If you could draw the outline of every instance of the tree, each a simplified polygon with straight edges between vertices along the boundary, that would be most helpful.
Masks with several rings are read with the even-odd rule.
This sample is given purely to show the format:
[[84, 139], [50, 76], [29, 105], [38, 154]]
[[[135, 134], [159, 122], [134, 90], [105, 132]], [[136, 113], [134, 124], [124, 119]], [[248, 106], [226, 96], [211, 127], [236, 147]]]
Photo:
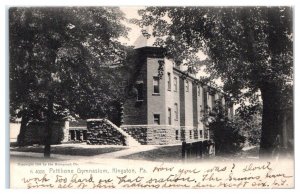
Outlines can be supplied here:
[[120, 23], [124, 18], [123, 13], [117, 8], [95, 7], [41, 8], [10, 8], [9, 13], [9, 40], [10, 67], [9, 71], [10, 77], [10, 113], [13, 117], [18, 109], [18, 116], [22, 118], [20, 136], [20, 142], [25, 132], [27, 122], [33, 119], [44, 119], [47, 133], [45, 137], [45, 147], [44, 154], [46, 158], [50, 156], [52, 125], [54, 120], [61, 119], [65, 116], [78, 114], [83, 117], [94, 116], [102, 116], [110, 106], [120, 97], [117, 87], [119, 83], [119, 78], [115, 77], [111, 65], [115, 64], [120, 65], [126, 56], [125, 49], [116, 38], [127, 35], [127, 28]]
[[[223, 90], [231, 94], [236, 103], [244, 103], [246, 98], [252, 100], [256, 99], [257, 93], [260, 93], [263, 105], [262, 128], [262, 132], [260, 146], [260, 152], [261, 156], [270, 154], [276, 145], [276, 137], [285, 133], [282, 126], [282, 120], [287, 109], [291, 109], [293, 99], [292, 95], [293, 55], [293, 11], [291, 7], [148, 7], [143, 10], [138, 10], [143, 19], [132, 21], [141, 26], [152, 26], [153, 30], [152, 34], [156, 38], [156, 45], [166, 47], [168, 51], [167, 55], [172, 58], [179, 64], [183, 63], [197, 68], [204, 65], [212, 78], [220, 78], [224, 83]], [[204, 52], [209, 58], [208, 60], [201, 62], [197, 56], [198, 51]]]
[[240, 106], [240, 107], [236, 109], [236, 113], [234, 117], [234, 121], [236, 128], [240, 129], [242, 135], [246, 137], [246, 143], [245, 141], [246, 146], [259, 146], [260, 141], [261, 137], [261, 133], [262, 115], [262, 104], [258, 102], [257, 104], [253, 104], [245, 106]]
[[221, 101], [217, 101], [216, 104], [212, 110], [211, 113], [206, 113], [208, 114], [204, 116], [204, 119], [210, 117], [211, 123], [210, 121], [208, 127], [211, 132], [211, 136], [215, 143], [215, 150], [217, 155], [233, 155], [238, 153], [243, 147], [246, 139], [244, 135], [242, 135], [242, 130], [239, 125], [240, 123], [238, 122], [234, 119], [229, 119], [226, 113], [226, 107], [222, 105]]

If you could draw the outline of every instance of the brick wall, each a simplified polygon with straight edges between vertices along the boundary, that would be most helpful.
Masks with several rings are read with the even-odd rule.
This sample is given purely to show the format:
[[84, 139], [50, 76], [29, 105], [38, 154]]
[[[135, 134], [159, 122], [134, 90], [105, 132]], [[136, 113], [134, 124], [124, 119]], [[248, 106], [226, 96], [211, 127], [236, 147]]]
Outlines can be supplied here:
[[181, 76], [179, 80], [179, 84], [180, 100], [180, 126], [185, 126], [185, 81]]
[[131, 78], [130, 82], [133, 82], [133, 86], [137, 81], [142, 81], [143, 83], [143, 92], [144, 96], [143, 101], [137, 101], [137, 97], [133, 95], [134, 96], [128, 96], [123, 106], [123, 125], [135, 125], [146, 124], [147, 122], [147, 74], [146, 61], [146, 57], [139, 54], [138, 53], [138, 58], [136, 66], [136, 73], [133, 74], [134, 78]]
[[192, 80], [190, 78], [186, 78], [185, 82], [185, 86], [186, 85], [188, 81], [189, 87], [188, 93], [186, 90], [185, 93], [185, 125], [181, 125], [181, 126], [185, 126], [192, 127], [194, 123], [193, 122], [193, 108], [194, 110], [193, 103], [193, 97], [192, 84]]
[[[177, 87], [175, 91], [174, 83], [173, 83], [172, 87], [173, 97], [172, 95], [173, 100], [173, 110], [174, 116], [172, 117], [174, 117], [172, 125], [176, 126], [180, 126], [180, 96], [179, 79], [180, 79], [178, 74], [174, 72], [173, 76], [177, 78]], [[177, 103], [178, 112], [177, 113], [177, 121], [175, 118], [175, 114], [174, 109], [175, 111], [175, 106], [174, 104]], [[174, 81], [174, 77], [173, 80]]]
[[159, 81], [159, 94], [154, 93], [153, 82], [153, 77], [158, 76], [159, 60], [162, 60], [162, 58], [147, 58], [147, 78], [148, 76], [147, 84], [149, 88], [147, 92], [148, 105], [147, 110], [148, 112], [147, 123], [144, 124], [152, 125], [154, 124], [153, 115], [155, 114], [159, 114], [160, 116], [160, 124], [164, 125], [168, 122], [165, 121], [167, 120], [166, 115], [166, 93], [165, 78], [167, 73], [165, 70], [165, 64], [164, 67], [163, 75]]
[[199, 110], [197, 103], [197, 84], [193, 83], [192, 84], [192, 90], [193, 106], [192, 104], [193, 108], [193, 125], [196, 129], [198, 126], [198, 108]]

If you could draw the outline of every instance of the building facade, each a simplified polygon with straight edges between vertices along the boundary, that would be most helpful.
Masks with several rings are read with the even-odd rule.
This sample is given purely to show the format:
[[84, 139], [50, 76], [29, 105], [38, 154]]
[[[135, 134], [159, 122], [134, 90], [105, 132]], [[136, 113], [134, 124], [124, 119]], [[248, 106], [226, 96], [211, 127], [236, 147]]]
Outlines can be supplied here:
[[[133, 76], [127, 84], [127, 88], [130, 88], [129, 95], [123, 106], [121, 128], [128, 133], [142, 144], [171, 144], [179, 143], [183, 141], [190, 142], [210, 139], [210, 133], [205, 124], [204, 115], [212, 110], [217, 101], [221, 102], [225, 107], [226, 103], [224, 93], [202, 83], [196, 78], [185, 73], [176, 67], [173, 62], [164, 56], [164, 50], [161, 48], [147, 46], [136, 49], [137, 57], [136, 72], [133, 72]], [[233, 116], [233, 111], [232, 106], [228, 107], [229, 116]]]

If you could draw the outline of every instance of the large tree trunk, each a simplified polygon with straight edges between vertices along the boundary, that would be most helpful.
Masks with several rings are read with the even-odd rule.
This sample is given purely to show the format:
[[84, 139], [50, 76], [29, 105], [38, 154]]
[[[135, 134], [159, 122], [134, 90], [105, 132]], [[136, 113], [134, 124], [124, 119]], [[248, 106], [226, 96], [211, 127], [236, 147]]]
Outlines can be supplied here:
[[283, 121], [282, 116], [284, 114], [282, 108], [282, 104], [280, 94], [280, 89], [273, 83], [264, 83], [261, 88], [261, 92], [263, 104], [262, 126], [262, 130], [260, 146], [260, 154], [259, 152], [260, 157], [272, 157], [277, 150], [278, 152], [278, 148], [282, 146], [282, 141], [283, 129], [282, 125]]
[[27, 114], [28, 114], [27, 111], [24, 111], [23, 110], [21, 123], [20, 130], [19, 134], [17, 138], [17, 142], [18, 146], [24, 146], [26, 144], [25, 140], [25, 136], [27, 129], [27, 125], [29, 121], [29, 118]]
[[47, 118], [45, 128], [46, 126], [45, 142], [44, 153], [44, 157], [49, 158], [51, 153], [51, 145], [52, 135], [53, 117], [54, 113], [53, 112], [53, 102], [54, 98], [52, 93], [49, 94], [49, 95], [47, 104], [48, 108], [46, 116]]

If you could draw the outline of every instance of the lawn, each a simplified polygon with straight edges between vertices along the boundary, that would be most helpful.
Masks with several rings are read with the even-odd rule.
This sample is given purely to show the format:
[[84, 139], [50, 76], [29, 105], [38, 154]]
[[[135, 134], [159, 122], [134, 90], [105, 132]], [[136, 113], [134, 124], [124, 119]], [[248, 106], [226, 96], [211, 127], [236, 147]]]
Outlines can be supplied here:
[[152, 161], [163, 162], [180, 162], [182, 161], [181, 150], [181, 145], [175, 145], [173, 146], [160, 146], [155, 149], [147, 151], [137, 153], [121, 157], [119, 157], [123, 159], [142, 160]]
[[[147, 151], [137, 153], [121, 157], [119, 158], [125, 159], [140, 160], [144, 160], [160, 162], [181, 162], [185, 159], [182, 159], [181, 150], [181, 145], [176, 145], [172, 146], [160, 146], [155, 149]], [[197, 158], [190, 158], [185, 160], [185, 162], [194, 162], [207, 160], [212, 161], [225, 161], [242, 160], [246, 160], [258, 158], [258, 149], [259, 148], [255, 147], [254, 148], [246, 151], [241, 151], [233, 155], [227, 155], [225, 154], [221, 155], [217, 155], [213, 157], [203, 159]]]
[[[54, 154], [68, 155], [77, 156], [91, 156], [103, 154], [107, 153], [114, 152], [122, 150], [127, 149], [126, 147], [99, 147], [81, 147], [69, 145], [65, 145], [67, 146], [52, 146], [51, 149], [51, 153]], [[28, 146], [24, 147], [11, 147], [9, 151], [26, 152], [43, 153], [44, 151], [44, 147], [42, 146]]]

